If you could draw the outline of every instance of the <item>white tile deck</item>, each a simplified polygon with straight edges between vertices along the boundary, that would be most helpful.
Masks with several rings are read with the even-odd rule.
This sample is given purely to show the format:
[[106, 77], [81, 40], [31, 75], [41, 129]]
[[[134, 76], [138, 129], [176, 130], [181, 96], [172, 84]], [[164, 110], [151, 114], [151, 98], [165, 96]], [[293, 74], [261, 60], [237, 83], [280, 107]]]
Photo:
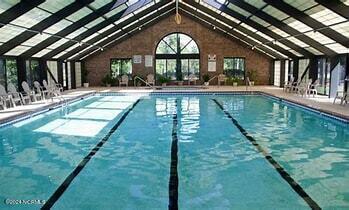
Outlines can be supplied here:
[[[256, 86], [252, 87], [248, 87], [247, 91], [258, 91], [264, 92], [275, 96], [281, 98], [285, 99], [310, 107], [323, 111], [345, 117], [349, 119], [349, 105], [344, 105], [346, 106], [339, 105], [339, 101], [335, 104], [333, 104], [333, 100], [325, 96], [309, 97], [300, 97], [295, 94], [287, 93], [283, 92], [281, 88], [270, 86]], [[202, 92], [202, 91], [206, 92], [227, 91], [246, 91], [246, 87], [244, 86], [235, 87], [227, 86], [210, 86], [204, 89], [196, 89], [190, 88], [182, 90], [175, 89], [171, 90], [157, 90], [142, 88], [137, 88], [131, 87], [127, 88], [123, 87], [122, 88], [116, 87], [101, 87], [81, 88], [69, 91], [64, 91], [64, 98], [69, 99], [78, 97], [88, 93], [96, 92], [120, 92], [124, 93], [135, 92], [144, 92], [142, 93], [158, 92], [197, 91]], [[53, 101], [49, 100], [45, 103], [41, 102], [37, 102], [30, 105], [20, 106], [15, 108], [11, 108], [6, 110], [0, 110], [0, 120], [4, 119], [28, 112], [31, 112], [58, 101], [57, 99]]]

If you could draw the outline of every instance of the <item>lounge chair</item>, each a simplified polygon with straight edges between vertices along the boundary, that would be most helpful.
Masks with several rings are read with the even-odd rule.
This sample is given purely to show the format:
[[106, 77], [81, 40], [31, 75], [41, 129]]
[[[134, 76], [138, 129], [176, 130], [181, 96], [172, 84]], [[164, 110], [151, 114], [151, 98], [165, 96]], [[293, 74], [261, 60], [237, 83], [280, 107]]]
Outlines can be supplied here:
[[220, 74], [217, 76], [218, 82], [219, 87], [223, 81], [225, 86], [226, 84], [226, 82], [227, 78], [224, 74]]
[[155, 79], [153, 74], [148, 74], [146, 80], [146, 82], [150, 85], [154, 86], [155, 84]]
[[34, 86], [36, 90], [36, 92], [40, 94], [42, 99], [45, 100], [47, 98], [48, 94], [48, 90], [46, 90], [43, 86], [42, 87], [38, 81], [34, 81]]
[[124, 85], [126, 85], [128, 87], [129, 78], [128, 75], [122, 75], [119, 79], [119, 86]]
[[28, 98], [25, 97], [26, 96], [30, 97], [29, 98], [28, 102], [29, 103], [34, 102], [32, 101], [36, 101], [36, 95], [34, 90], [30, 89], [30, 88], [27, 82], [25, 81], [22, 82], [23, 93], [25, 93], [21, 95], [24, 96], [23, 101], [24, 99], [24, 103], [26, 98], [27, 100]]
[[348, 93], [347, 93], [343, 91], [338, 91], [337, 90], [336, 95], [334, 99], [333, 104], [335, 104], [336, 100], [336, 99], [340, 99], [340, 103], [341, 105], [345, 103], [348, 103], [349, 98]]
[[311, 84], [308, 90], [309, 97], [312, 93], [313, 97], [318, 94], [317, 89], [317, 88], [319, 85], [319, 81], [318, 79], [312, 84]]
[[10, 107], [11, 106], [12, 100], [12, 99], [11, 95], [7, 93], [4, 86], [2, 85], [0, 85], [0, 106], [2, 106], [4, 110], [5, 109], [7, 108], [7, 101]]
[[300, 83], [300, 85], [296, 87], [297, 89], [297, 94], [303, 96], [301, 97], [306, 96], [307, 96], [307, 95], [309, 91], [310, 85], [312, 84], [312, 80], [311, 78], [308, 82], [304, 82]]
[[49, 97], [60, 96], [61, 94], [61, 88], [56, 85], [57, 84], [52, 85], [48, 85], [46, 81], [47, 80], [43, 80], [43, 85], [45, 89], [46, 92], [47, 90], [47, 96]]
[[20, 102], [20, 105], [23, 105], [25, 100], [28, 99], [30, 100], [31, 99], [27, 96], [23, 96], [21, 93], [17, 92], [17, 90], [15, 86], [13, 85], [15, 84], [9, 83], [8, 86], [8, 93], [10, 94], [12, 98], [13, 106], [15, 107], [17, 102]]
[[286, 92], [291, 92], [293, 83], [294, 83], [294, 79], [293, 78], [285, 84], [283, 88], [283, 91]]
[[197, 75], [191, 74], [188, 76], [188, 85], [190, 85], [192, 81], [194, 84], [195, 85], [196, 85], [196, 81], [199, 79], [195, 76]]

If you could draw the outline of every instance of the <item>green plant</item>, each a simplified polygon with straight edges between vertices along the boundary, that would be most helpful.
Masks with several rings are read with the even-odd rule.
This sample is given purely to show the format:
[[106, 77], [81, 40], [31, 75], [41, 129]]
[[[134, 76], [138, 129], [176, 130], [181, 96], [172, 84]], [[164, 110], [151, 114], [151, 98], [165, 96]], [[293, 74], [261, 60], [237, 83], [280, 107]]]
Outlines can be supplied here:
[[204, 77], [203, 78], [204, 82], [208, 82], [210, 80], [210, 76], [207, 74], [206, 74], [202, 76]]
[[161, 75], [158, 75], [158, 82], [161, 84], [167, 83], [171, 80], [170, 79]]
[[104, 86], [111, 85], [113, 81], [113, 80], [110, 74], [109, 73], [105, 75], [102, 79], [102, 83]]

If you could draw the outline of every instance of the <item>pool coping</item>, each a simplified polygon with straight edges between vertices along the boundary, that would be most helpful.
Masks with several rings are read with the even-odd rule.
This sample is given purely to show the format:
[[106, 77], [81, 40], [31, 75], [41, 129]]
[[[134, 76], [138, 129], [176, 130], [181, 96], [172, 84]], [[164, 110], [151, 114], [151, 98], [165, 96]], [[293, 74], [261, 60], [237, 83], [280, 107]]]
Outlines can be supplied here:
[[[284, 98], [273, 94], [262, 91], [254, 91], [250, 90], [242, 91], [202, 91], [185, 90], [165, 91], [161, 91], [143, 92], [105, 92], [97, 91], [91, 92], [67, 99], [66, 103], [70, 104], [79, 100], [82, 100], [91, 96], [98, 95], [104, 96], [127, 95], [185, 95], [259, 95], [267, 97], [287, 104], [293, 106], [301, 108], [320, 115], [320, 116], [332, 119], [349, 125], [349, 116], [344, 115], [339, 113], [333, 112], [319, 108], [313, 107], [301, 102], [289, 99]], [[11, 124], [15, 123], [46, 112], [61, 107], [62, 102], [55, 102], [33, 110], [8, 117], [0, 120], [0, 128], [4, 127]]]

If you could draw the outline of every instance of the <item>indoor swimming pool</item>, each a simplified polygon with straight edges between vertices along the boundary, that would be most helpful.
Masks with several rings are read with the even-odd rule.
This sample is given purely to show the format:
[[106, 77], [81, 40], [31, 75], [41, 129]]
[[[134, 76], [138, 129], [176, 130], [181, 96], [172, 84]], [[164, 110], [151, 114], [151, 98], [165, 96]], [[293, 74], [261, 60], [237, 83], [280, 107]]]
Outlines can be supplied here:
[[[66, 107], [56, 109], [4, 126], [0, 130], [0, 189], [1, 209], [122, 209], [306, 209], [349, 209], [349, 124], [261, 95], [208, 94], [101, 94], [73, 103]], [[37, 202], [32, 204], [14, 204], [18, 202]]]

